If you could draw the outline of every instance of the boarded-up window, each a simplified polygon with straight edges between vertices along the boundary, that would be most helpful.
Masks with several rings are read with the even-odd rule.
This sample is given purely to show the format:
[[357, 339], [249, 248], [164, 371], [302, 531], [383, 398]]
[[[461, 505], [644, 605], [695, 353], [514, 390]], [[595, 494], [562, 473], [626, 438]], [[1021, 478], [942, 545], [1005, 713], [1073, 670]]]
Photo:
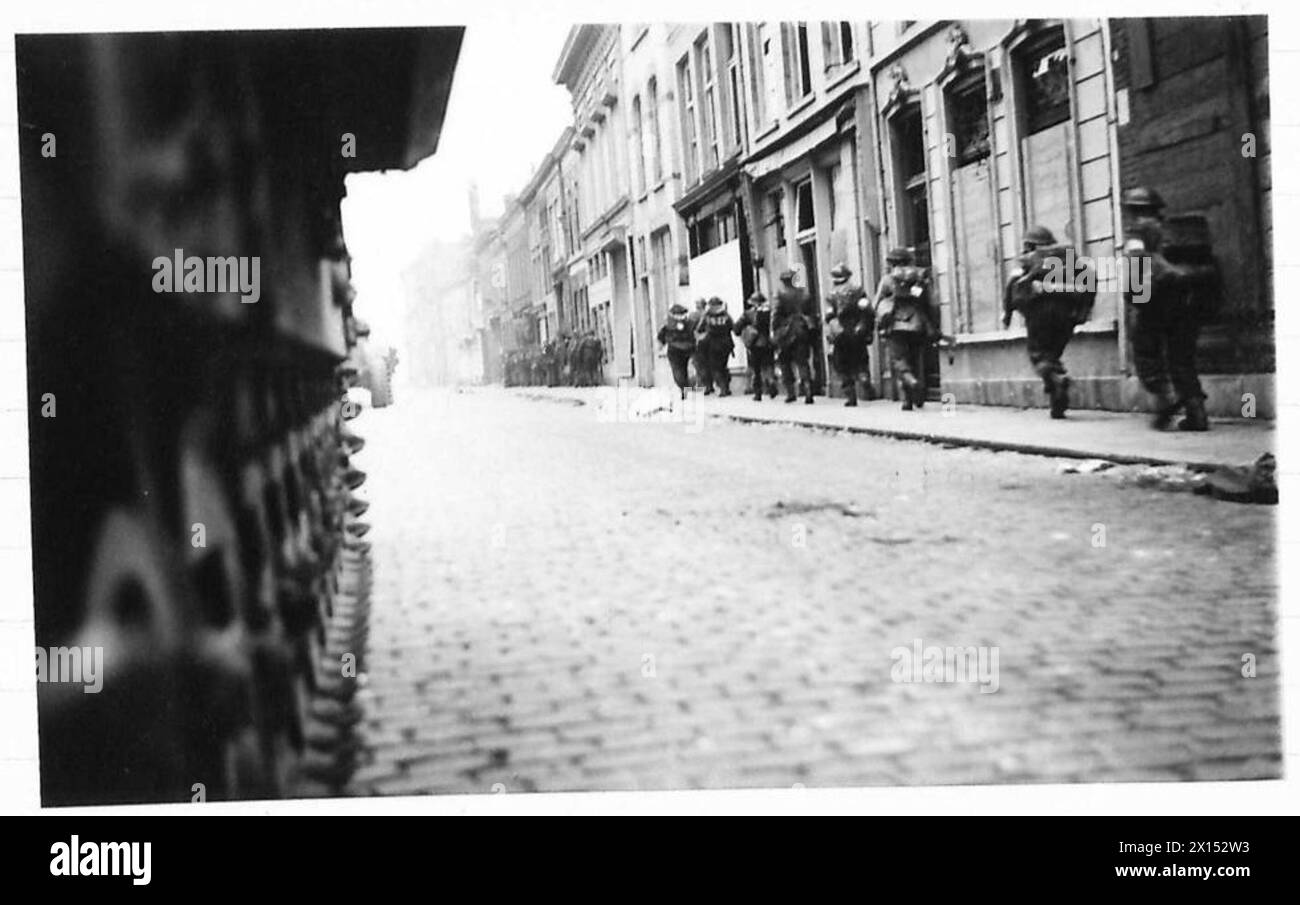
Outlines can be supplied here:
[[996, 331], [1000, 317], [1000, 277], [994, 255], [997, 226], [993, 214], [988, 105], [982, 67], [962, 78], [945, 91], [946, 114], [953, 141], [948, 153], [954, 158], [951, 190], [955, 225], [956, 289], [959, 315], [955, 317], [959, 328], [972, 332]]
[[653, 293], [654, 318], [656, 323], [662, 322], [666, 317], [669, 304], [669, 262], [672, 257], [671, 246], [671, 232], [665, 228], [654, 234], [651, 239], [652, 252], [653, 256], [651, 285]]
[[1068, 124], [1064, 123], [1028, 136], [1022, 142], [1022, 154], [1025, 176], [1027, 224], [1046, 226], [1060, 241], [1075, 234], [1071, 227], [1071, 215], [1068, 143]]
[[996, 331], [1001, 316], [998, 268], [993, 256], [996, 232], [990, 196], [991, 168], [986, 158], [957, 169], [954, 174], [953, 186], [958, 248], [958, 291], [967, 314], [967, 327], [972, 332]]

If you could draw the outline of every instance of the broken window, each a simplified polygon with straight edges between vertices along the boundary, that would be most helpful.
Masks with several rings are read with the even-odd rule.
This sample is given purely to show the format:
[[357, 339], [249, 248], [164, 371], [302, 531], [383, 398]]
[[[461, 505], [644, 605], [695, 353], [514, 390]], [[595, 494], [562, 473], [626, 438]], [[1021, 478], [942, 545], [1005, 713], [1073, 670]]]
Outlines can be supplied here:
[[1025, 124], [1029, 133], [1042, 131], [1069, 118], [1070, 110], [1068, 54], [1065, 48], [1063, 30], [1056, 29], [1021, 53], [1022, 84], [1024, 95]]
[[948, 93], [948, 114], [955, 146], [949, 152], [956, 157], [958, 166], [964, 166], [986, 158], [990, 152], [988, 108], [982, 73], [968, 79]]

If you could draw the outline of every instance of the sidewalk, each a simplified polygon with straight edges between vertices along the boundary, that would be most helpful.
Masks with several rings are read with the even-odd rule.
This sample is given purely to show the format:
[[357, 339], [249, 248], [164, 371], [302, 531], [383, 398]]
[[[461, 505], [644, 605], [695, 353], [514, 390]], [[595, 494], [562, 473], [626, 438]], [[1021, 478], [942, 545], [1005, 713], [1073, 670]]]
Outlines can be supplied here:
[[[694, 393], [686, 402], [690, 416], [719, 417], [750, 423], [782, 423], [813, 428], [839, 430], [903, 439], [1059, 457], [1106, 460], [1124, 464], [1182, 464], [1198, 469], [1244, 465], [1275, 449], [1273, 421], [1245, 419], [1212, 419], [1210, 432], [1153, 431], [1149, 426], [1149, 414], [1072, 409], [1065, 420], [1050, 420], [1046, 410], [958, 404], [946, 412], [941, 404], [932, 402], [919, 411], [903, 412], [898, 402], [879, 400], [848, 409], [840, 399], [817, 398], [815, 405], [786, 404], [781, 397], [756, 402], [744, 395], [721, 398]], [[662, 389], [627, 388], [517, 387], [506, 390], [522, 397], [598, 405], [615, 400], [620, 392], [636, 398], [641, 394], [657, 394], [666, 400], [673, 397]]]

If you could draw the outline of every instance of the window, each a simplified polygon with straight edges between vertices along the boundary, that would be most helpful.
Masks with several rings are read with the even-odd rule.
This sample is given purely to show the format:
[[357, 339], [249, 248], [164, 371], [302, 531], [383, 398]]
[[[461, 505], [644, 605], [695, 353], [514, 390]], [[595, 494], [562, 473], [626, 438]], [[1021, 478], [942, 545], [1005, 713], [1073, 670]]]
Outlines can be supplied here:
[[814, 214], [812, 185], [811, 180], [804, 180], [795, 187], [796, 215], [796, 232], [801, 233], [814, 229], [816, 224]]
[[784, 211], [784, 192], [778, 188], [767, 195], [768, 218], [765, 225], [769, 229], [772, 248], [777, 249], [786, 247], [786, 237]]
[[648, 82], [646, 95], [648, 107], [648, 127], [650, 134], [650, 150], [652, 157], [652, 165], [650, 170], [656, 183], [662, 182], [664, 177], [660, 127], [659, 122], [659, 106], [657, 92], [657, 80], [652, 77]]
[[741, 25], [731, 25], [720, 33], [725, 47], [724, 59], [727, 73], [727, 86], [729, 110], [728, 115], [730, 130], [728, 138], [731, 145], [743, 144], [748, 138], [742, 98], [743, 94], [740, 60], [740, 55], [736, 51], [740, 41]]
[[796, 23], [786, 26], [786, 33], [789, 38], [786, 60], [786, 75], [787, 103], [792, 106], [812, 92], [811, 68], [809, 58], [807, 23]]
[[732, 210], [726, 209], [704, 216], [689, 223], [689, 257], [695, 258], [736, 239], [737, 235], [735, 214]]
[[757, 40], [762, 66], [754, 68], [760, 73], [764, 91], [760, 101], [757, 105], [763, 112], [762, 116], [756, 117], [756, 121], [765, 125], [776, 121], [782, 110], [783, 63], [782, 48], [782, 35], [768, 23], [760, 23], [757, 28]]
[[638, 195], [645, 193], [648, 189], [645, 160], [645, 148], [642, 118], [642, 104], [640, 96], [635, 96], [632, 101], [631, 108], [631, 115], [633, 135], [633, 148], [632, 152], [635, 159], [635, 190]]
[[838, 207], [837, 200], [843, 188], [842, 183], [842, 166], [837, 163], [828, 168], [827, 175], [830, 189], [829, 196], [829, 207], [828, 211], [830, 227], [833, 233], [838, 227]]
[[699, 144], [697, 132], [695, 96], [692, 83], [693, 73], [689, 59], [684, 58], [677, 66], [681, 116], [682, 122], [683, 150], [685, 161], [685, 177], [687, 183], [693, 183], [697, 178], [699, 162]]
[[848, 22], [823, 23], [823, 42], [827, 70], [849, 64], [855, 59], [855, 50], [852, 24]]
[[712, 169], [717, 167], [721, 161], [716, 80], [716, 73], [713, 64], [711, 48], [706, 34], [696, 45], [697, 74], [701, 82], [700, 92], [703, 102], [703, 140], [706, 152], [702, 169]]
[[1045, 130], [1069, 118], [1070, 113], [1068, 55], [1064, 45], [1064, 37], [1062, 29], [1054, 29], [1051, 33], [1023, 51], [1019, 56], [1025, 123], [1028, 132], [1033, 133]]
[[579, 238], [581, 234], [580, 224], [579, 197], [579, 184], [576, 178], [570, 182], [568, 206], [566, 210], [567, 218], [565, 231], [566, 235], [566, 253], [571, 256], [577, 251]]
[[948, 91], [948, 115], [955, 147], [949, 150], [955, 157], [959, 167], [982, 160], [990, 155], [988, 107], [983, 77], [981, 73], [964, 80]]
[[718, 241], [720, 245], [730, 242], [737, 237], [734, 214], [729, 211], [722, 211], [717, 216]]
[[652, 282], [653, 301], [656, 323], [661, 321], [667, 316], [669, 293], [669, 263], [673, 256], [671, 245], [671, 231], [665, 227], [651, 237], [652, 255]]
[[898, 197], [901, 208], [899, 222], [902, 244], [917, 247], [918, 256], [928, 255], [929, 229], [928, 220], [926, 163], [921, 112], [919, 104], [912, 104], [897, 114], [890, 122], [890, 132]]

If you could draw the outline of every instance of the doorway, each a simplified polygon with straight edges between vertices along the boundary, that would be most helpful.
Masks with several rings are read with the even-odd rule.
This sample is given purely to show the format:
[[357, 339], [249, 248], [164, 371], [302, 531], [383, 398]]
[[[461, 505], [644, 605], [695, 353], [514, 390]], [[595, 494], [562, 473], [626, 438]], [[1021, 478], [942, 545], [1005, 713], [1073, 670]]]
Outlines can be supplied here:
[[806, 288], [811, 300], [810, 306], [815, 323], [812, 335], [813, 383], [813, 391], [815, 395], [824, 395], [826, 391], [826, 376], [827, 370], [826, 355], [822, 336], [820, 311], [821, 307], [816, 257], [816, 240], [814, 238], [799, 242], [800, 259], [803, 266]]
[[[890, 133], [896, 196], [900, 200], [897, 236], [900, 244], [912, 249], [917, 267], [929, 269], [931, 265], [928, 178], [923, 122], [920, 103], [911, 103], [899, 110], [890, 120]], [[928, 344], [922, 357], [923, 380], [928, 399], [937, 401], [940, 397], [940, 358], [937, 346]], [[894, 399], [900, 398], [895, 380]]]

